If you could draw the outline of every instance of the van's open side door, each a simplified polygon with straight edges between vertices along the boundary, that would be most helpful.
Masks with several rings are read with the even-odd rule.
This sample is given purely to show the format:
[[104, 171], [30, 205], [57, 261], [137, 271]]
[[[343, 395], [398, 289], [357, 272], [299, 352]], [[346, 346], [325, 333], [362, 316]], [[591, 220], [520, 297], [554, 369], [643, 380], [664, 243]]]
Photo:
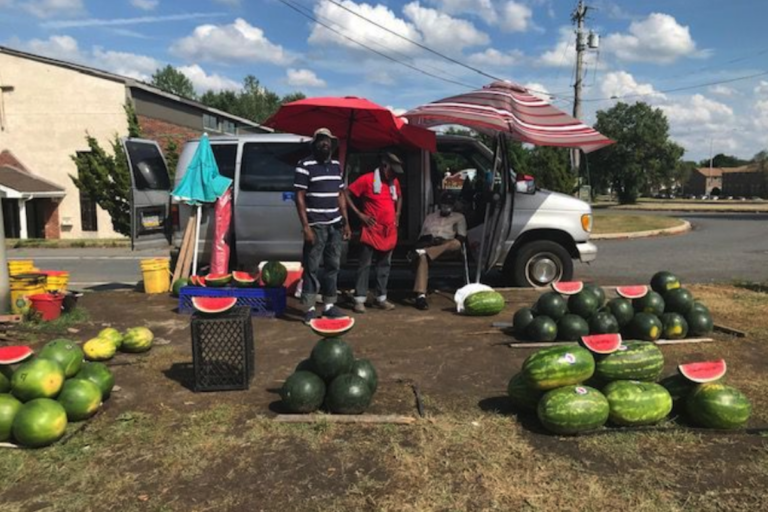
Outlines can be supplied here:
[[171, 183], [166, 163], [160, 147], [155, 141], [135, 138], [123, 138], [121, 141], [127, 157], [131, 180], [131, 197], [130, 201], [131, 223], [131, 242], [133, 250], [153, 248], [167, 248], [171, 241], [170, 202]]
[[490, 185], [492, 196], [492, 214], [488, 220], [484, 243], [485, 248], [484, 252], [483, 271], [487, 272], [497, 264], [504, 253], [504, 245], [508, 238], [512, 225], [512, 218], [514, 194], [514, 188], [508, 161], [507, 138], [503, 135], [499, 135], [497, 139], [497, 148], [495, 154], [493, 180]]

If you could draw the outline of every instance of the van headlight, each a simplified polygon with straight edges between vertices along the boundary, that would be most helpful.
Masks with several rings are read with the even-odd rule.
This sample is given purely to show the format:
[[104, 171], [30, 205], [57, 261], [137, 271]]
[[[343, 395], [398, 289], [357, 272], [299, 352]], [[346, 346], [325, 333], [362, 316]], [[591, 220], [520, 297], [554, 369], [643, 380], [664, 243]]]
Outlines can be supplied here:
[[592, 214], [583, 214], [581, 217], [581, 224], [584, 231], [588, 233], [591, 233], [593, 224], [593, 218]]

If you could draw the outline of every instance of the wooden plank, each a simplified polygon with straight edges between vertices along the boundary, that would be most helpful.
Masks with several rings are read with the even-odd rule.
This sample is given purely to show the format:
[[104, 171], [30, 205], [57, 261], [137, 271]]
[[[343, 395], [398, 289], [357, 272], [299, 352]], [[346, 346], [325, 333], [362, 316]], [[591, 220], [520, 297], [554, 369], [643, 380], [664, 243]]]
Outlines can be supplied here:
[[174, 270], [173, 282], [182, 278], [183, 270], [188, 258], [188, 246], [194, 230], [193, 224], [188, 221], [184, 234], [179, 254], [179, 257]]
[[181, 278], [188, 278], [190, 275], [191, 268], [193, 261], [193, 253], [195, 241], [195, 237], [194, 232], [196, 228], [197, 209], [194, 209], [192, 214], [189, 219], [188, 224], [188, 229], [190, 229], [191, 235], [186, 248], [186, 258], [182, 269]]
[[720, 324], [715, 323], [713, 327], [715, 331], [722, 332], [728, 334], [734, 335], [734, 336], [742, 338], [747, 336], [747, 333], [738, 329]]
[[20, 323], [22, 320], [22, 315], [18, 315], [12, 314], [10, 315], [0, 315], [0, 323]]
[[667, 340], [661, 339], [654, 342], [655, 344], [660, 345], [675, 345], [679, 344], [702, 343], [707, 343], [715, 341], [711, 338], [687, 338], [689, 339], [671, 340]]
[[331, 423], [368, 424], [400, 424], [407, 425], [415, 423], [417, 419], [411, 416], [393, 415], [338, 415], [326, 414], [286, 415], [281, 414], [275, 417], [273, 421], [284, 423], [322, 423], [326, 422]]
[[511, 328], [513, 327], [513, 323], [509, 322], [493, 322], [491, 327], [504, 329], [507, 328]]

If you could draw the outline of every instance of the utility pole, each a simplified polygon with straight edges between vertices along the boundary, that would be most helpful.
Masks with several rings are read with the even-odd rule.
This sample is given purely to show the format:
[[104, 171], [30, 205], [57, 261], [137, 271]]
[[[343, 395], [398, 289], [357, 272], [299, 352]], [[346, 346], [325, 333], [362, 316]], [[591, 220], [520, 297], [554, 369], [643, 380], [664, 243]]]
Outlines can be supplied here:
[[[587, 14], [590, 8], [585, 4], [583, 0], [579, 0], [578, 4], [571, 17], [572, 21], [576, 26], [575, 34], [576, 36], [576, 68], [574, 86], [574, 97], [573, 116], [578, 119], [581, 119], [581, 98], [583, 82], [584, 52], [591, 50], [596, 50], [599, 46], [599, 35], [592, 31], [586, 32], [584, 25]], [[580, 169], [580, 150], [576, 148], [572, 150], [571, 156], [572, 170], [578, 177]]]

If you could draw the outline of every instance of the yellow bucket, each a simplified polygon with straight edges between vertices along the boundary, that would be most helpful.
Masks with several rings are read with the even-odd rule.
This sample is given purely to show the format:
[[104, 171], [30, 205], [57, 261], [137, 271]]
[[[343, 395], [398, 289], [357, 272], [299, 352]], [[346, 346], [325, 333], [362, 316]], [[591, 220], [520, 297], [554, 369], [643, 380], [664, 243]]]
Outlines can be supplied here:
[[40, 272], [46, 276], [45, 287], [46, 292], [56, 292], [63, 293], [67, 291], [67, 289], [69, 278], [69, 272], [65, 271], [44, 270]]
[[143, 275], [145, 293], [149, 294], [166, 293], [170, 291], [170, 260], [166, 259], [147, 259], [141, 261], [141, 268]]
[[9, 273], [11, 276], [21, 274], [30, 273], [35, 271], [34, 264], [34, 260], [13, 260], [8, 262]]
[[12, 277], [10, 281], [11, 309], [13, 314], [25, 314], [30, 310], [31, 303], [27, 296], [45, 293], [44, 276], [31, 276], [29, 277]]

